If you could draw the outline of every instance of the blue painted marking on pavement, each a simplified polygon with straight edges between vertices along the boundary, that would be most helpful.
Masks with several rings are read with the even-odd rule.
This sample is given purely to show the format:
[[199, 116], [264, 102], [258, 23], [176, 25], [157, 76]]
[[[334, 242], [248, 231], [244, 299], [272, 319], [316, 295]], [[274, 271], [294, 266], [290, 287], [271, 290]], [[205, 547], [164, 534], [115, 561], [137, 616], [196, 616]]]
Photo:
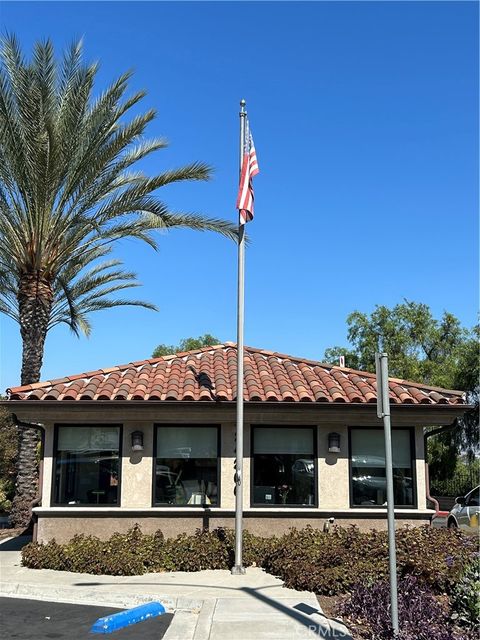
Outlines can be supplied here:
[[95, 622], [90, 631], [92, 633], [99, 633], [106, 634], [130, 625], [161, 615], [165, 613], [165, 607], [161, 604], [157, 602], [152, 602], [111, 615], [100, 618]]

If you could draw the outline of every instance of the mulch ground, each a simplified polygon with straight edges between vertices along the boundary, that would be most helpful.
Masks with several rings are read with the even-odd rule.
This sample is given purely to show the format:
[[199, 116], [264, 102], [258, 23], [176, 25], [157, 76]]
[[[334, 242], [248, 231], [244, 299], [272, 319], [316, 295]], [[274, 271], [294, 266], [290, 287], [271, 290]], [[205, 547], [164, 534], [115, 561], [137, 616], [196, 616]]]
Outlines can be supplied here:
[[340, 594], [332, 596], [317, 595], [317, 599], [322, 610], [327, 617], [334, 619], [341, 619], [350, 631], [354, 640], [367, 640], [371, 638], [371, 634], [364, 626], [354, 622], [348, 618], [340, 614], [341, 605], [350, 597], [346, 594]]

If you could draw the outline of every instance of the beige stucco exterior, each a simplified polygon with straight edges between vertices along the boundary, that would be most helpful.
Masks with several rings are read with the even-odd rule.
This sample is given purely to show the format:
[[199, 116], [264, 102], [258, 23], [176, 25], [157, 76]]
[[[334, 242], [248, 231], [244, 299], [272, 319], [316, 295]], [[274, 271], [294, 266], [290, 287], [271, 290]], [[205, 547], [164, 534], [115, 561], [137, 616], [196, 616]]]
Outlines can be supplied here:
[[[49, 539], [66, 540], [76, 533], [86, 532], [105, 537], [116, 531], [125, 531], [138, 521], [144, 531], [153, 531], [159, 528], [168, 536], [202, 527], [233, 526], [235, 505], [234, 488], [235, 406], [231, 403], [195, 403], [73, 402], [51, 403], [19, 403], [15, 410], [21, 420], [41, 423], [45, 429], [42, 498], [42, 506], [36, 509], [38, 540], [45, 541]], [[386, 528], [386, 509], [350, 508], [349, 427], [382, 427], [374, 406], [316, 405], [312, 403], [252, 403], [245, 406], [243, 495], [245, 512], [245, 528], [262, 536], [282, 532], [293, 526], [302, 527], [308, 524], [322, 528], [329, 517], [334, 517], [337, 524], [356, 524], [362, 528]], [[123, 428], [120, 493], [120, 505], [116, 507], [56, 506], [51, 504], [54, 457], [54, 424], [121, 424]], [[154, 507], [152, 501], [154, 424], [214, 424], [220, 426], [220, 506], [203, 509], [199, 507]], [[250, 438], [252, 425], [314, 426], [317, 434], [317, 507], [294, 508], [276, 507], [252, 508], [250, 498]], [[411, 509], [397, 509], [398, 524], [421, 524], [428, 521], [433, 512], [426, 509], [423, 426], [450, 424], [459, 412], [458, 407], [412, 407], [399, 406], [392, 409], [392, 427], [413, 427], [416, 506]], [[341, 435], [341, 453], [328, 453], [328, 433], [334, 431]], [[143, 431], [144, 450], [140, 453], [131, 451], [131, 433], [136, 430]]]
[[[78, 510], [76, 514], [65, 514], [65, 510], [45, 512], [37, 509], [38, 521], [37, 529], [39, 541], [47, 541], [55, 538], [57, 542], [67, 542], [74, 534], [86, 533], [106, 539], [115, 532], [125, 532], [137, 523], [144, 533], [153, 533], [160, 529], [166, 537], [173, 537], [182, 532], [192, 534], [198, 529], [207, 528], [212, 530], [218, 527], [234, 528], [234, 516], [232, 512], [225, 514], [220, 510], [212, 509], [207, 516], [199, 510], [186, 514], [179, 513], [178, 510], [152, 510], [148, 513], [134, 510], [113, 510], [92, 516], [92, 509], [87, 515]], [[247, 509], [244, 519], [244, 529], [261, 536], [281, 535], [293, 527], [300, 529], [308, 525], [323, 530], [327, 517], [335, 517], [335, 524], [346, 527], [354, 524], [362, 530], [375, 529], [382, 530], [386, 529], [385, 514], [378, 510], [374, 513], [361, 512], [350, 515], [332, 510], [327, 512], [318, 510], [305, 512], [300, 514], [294, 510], [287, 512], [280, 518], [277, 513], [263, 514]], [[397, 526], [418, 526], [430, 522], [431, 511], [404, 510], [396, 514]]]
[[[317, 449], [318, 456], [317, 460], [318, 468], [318, 485], [319, 505], [324, 509], [349, 509], [350, 496], [349, 479], [348, 425], [335, 425], [335, 428], [330, 429], [323, 427], [319, 427], [317, 435], [318, 440]], [[333, 431], [340, 434], [341, 442], [341, 454], [329, 453], [328, 448], [328, 432]]]

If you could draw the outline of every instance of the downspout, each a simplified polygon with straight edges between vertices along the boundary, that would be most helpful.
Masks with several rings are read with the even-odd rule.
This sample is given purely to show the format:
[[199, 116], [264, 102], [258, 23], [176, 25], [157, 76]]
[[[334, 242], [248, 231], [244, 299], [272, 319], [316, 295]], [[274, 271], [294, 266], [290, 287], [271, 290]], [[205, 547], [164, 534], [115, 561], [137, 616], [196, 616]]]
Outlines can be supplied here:
[[31, 423], [20, 420], [16, 414], [12, 413], [12, 418], [16, 426], [22, 428], [36, 429], [40, 431], [41, 445], [41, 455], [39, 463], [39, 472], [38, 491], [36, 496], [30, 504], [30, 510], [32, 514], [33, 528], [32, 540], [37, 541], [37, 516], [33, 512], [33, 508], [40, 504], [42, 497], [43, 478], [44, 458], [45, 434], [45, 427], [39, 423]]
[[430, 431], [424, 432], [424, 443], [425, 465], [426, 494], [427, 501], [428, 500], [434, 504], [435, 510], [435, 514], [432, 519], [436, 518], [440, 516], [446, 515], [446, 513], [440, 511], [440, 506], [438, 501], [430, 495], [429, 465], [426, 460], [427, 456], [427, 438], [446, 432], [450, 431], [454, 429], [458, 426], [458, 422], [456, 418], [451, 425], [446, 425], [442, 427]]

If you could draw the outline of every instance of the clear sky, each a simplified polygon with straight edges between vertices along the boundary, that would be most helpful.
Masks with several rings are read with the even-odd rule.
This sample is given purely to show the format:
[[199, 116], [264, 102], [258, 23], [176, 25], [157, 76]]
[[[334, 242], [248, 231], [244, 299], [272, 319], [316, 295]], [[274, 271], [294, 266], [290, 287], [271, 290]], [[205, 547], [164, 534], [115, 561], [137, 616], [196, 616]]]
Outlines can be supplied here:
[[[476, 322], [478, 303], [478, 3], [456, 2], [223, 2], [103, 2], [1, 3], [0, 12], [2, 30], [16, 33], [27, 53], [36, 39], [51, 37], [59, 51], [76, 37], [84, 37], [87, 58], [101, 60], [97, 91], [129, 67], [136, 69], [130, 88], [149, 90], [143, 108], [156, 107], [158, 115], [148, 132], [168, 137], [171, 146], [146, 161], [144, 169], [151, 173], [200, 159], [216, 167], [212, 182], [174, 185], [159, 192], [171, 207], [236, 220], [235, 202], [238, 179], [238, 102], [245, 97], [261, 170], [256, 179], [256, 218], [248, 227], [252, 242], [247, 252], [245, 344], [320, 360], [326, 347], [346, 343], [346, 317], [353, 309], [371, 313], [376, 303], [392, 306], [406, 298], [430, 305], [436, 316], [449, 309], [468, 327]], [[133, 308], [110, 310], [92, 315], [93, 336], [78, 340], [64, 327], [55, 328], [47, 338], [42, 380], [150, 357], [155, 345], [209, 332], [224, 340], [236, 340], [236, 246], [222, 237], [177, 230], [161, 238], [159, 253], [131, 240], [118, 245], [114, 254], [137, 272], [143, 286], [131, 293], [158, 304], [159, 313]], [[1, 389], [18, 384], [21, 354], [18, 328], [11, 320], [1, 318]]]

